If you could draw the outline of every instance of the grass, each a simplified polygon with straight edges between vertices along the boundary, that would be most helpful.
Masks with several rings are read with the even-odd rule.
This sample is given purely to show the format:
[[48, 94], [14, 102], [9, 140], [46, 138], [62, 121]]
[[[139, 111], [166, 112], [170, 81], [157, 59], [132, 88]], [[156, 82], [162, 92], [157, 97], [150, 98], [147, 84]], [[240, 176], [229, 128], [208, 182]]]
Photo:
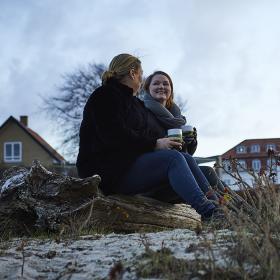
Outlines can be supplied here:
[[241, 271], [247, 271], [252, 275], [254, 279], [280, 279], [280, 235], [279, 231], [280, 227], [280, 210], [279, 212], [280, 195], [279, 191], [273, 186], [262, 186], [254, 190], [254, 192], [251, 190], [251, 205], [254, 211], [247, 213], [245, 209], [241, 209], [239, 212], [229, 215], [228, 219], [232, 229], [236, 233], [233, 237], [236, 245], [232, 248], [229, 248], [228, 253], [234, 261]]
[[136, 273], [137, 277], [148, 278], [154, 278], [178, 280], [183, 279], [243, 279], [238, 270], [230, 268], [228, 269], [221, 268], [215, 265], [213, 259], [203, 259], [197, 258], [194, 260], [179, 259], [174, 257], [172, 251], [165, 247], [161, 249], [156, 251], [146, 248], [145, 252], [140, 256], [136, 265]]
[[[238, 194], [228, 189], [225, 193], [221, 193], [222, 198], [221, 202], [224, 208], [226, 218], [223, 224], [218, 224], [210, 223], [203, 225], [202, 232], [197, 232], [198, 235], [204, 235], [204, 241], [200, 243], [200, 246], [194, 246], [188, 249], [195, 251], [196, 258], [192, 260], [180, 259], [175, 257], [172, 251], [172, 247], [168, 248], [163, 244], [161, 250], [152, 250], [147, 240], [143, 238], [142, 242], [145, 248], [144, 253], [135, 259], [135, 270], [138, 278], [143, 278], [188, 279], [194, 278], [201, 279], [280, 279], [280, 190], [273, 183], [269, 175], [259, 174], [259, 175], [249, 171], [255, 179], [256, 185], [252, 188], [242, 181], [238, 173], [232, 175], [238, 177], [242, 192]], [[75, 239], [84, 234], [93, 235], [112, 233], [102, 229], [98, 229], [94, 228], [89, 230], [82, 229], [65, 232], [62, 227], [60, 234], [38, 232], [32, 235], [31, 238], [52, 239], [58, 240], [68, 238]], [[212, 243], [207, 240], [207, 234], [212, 234], [216, 239], [217, 232], [222, 226], [230, 230], [231, 234], [225, 237], [225, 241], [226, 247], [224, 251], [224, 266], [219, 265], [215, 256], [215, 249]], [[7, 233], [0, 238], [0, 256], [8, 247], [6, 241], [13, 237]], [[198, 257], [201, 252], [205, 257]]]
[[247, 171], [255, 178], [255, 184], [254, 188], [250, 187], [246, 182], [244, 182], [239, 174], [232, 174], [238, 179], [242, 190], [239, 194], [228, 189], [225, 193], [221, 193], [222, 197], [221, 202], [224, 208], [226, 218], [223, 224], [219, 223], [218, 224], [212, 223], [204, 225], [202, 232], [207, 232], [215, 235], [218, 229], [222, 227], [230, 229], [231, 234], [227, 237], [230, 241], [227, 244], [224, 254], [225, 265], [219, 266], [216, 262], [214, 249], [206, 239], [204, 248], [192, 248], [197, 254], [199, 250], [203, 250], [208, 256], [207, 258], [199, 258], [189, 261], [175, 258], [169, 248], [164, 247], [156, 251], [151, 250], [147, 243], [145, 244], [145, 251], [138, 261], [136, 265], [137, 276], [145, 278], [149, 277], [169, 279], [190, 279], [196, 277], [202, 279], [280, 279], [280, 189], [273, 184], [270, 174], [256, 174], [251, 171]]
[[190, 269], [192, 265], [191, 263], [188, 263], [184, 260], [175, 258], [173, 255], [171, 250], [167, 248], [163, 248], [159, 250], [155, 251], [151, 250], [152, 249], [147, 248], [143, 254], [140, 257], [136, 266], [136, 271], [137, 277], [149, 278], [148, 277], [160, 278], [164, 277], [166, 279], [184, 279], [192, 274], [193, 269]]

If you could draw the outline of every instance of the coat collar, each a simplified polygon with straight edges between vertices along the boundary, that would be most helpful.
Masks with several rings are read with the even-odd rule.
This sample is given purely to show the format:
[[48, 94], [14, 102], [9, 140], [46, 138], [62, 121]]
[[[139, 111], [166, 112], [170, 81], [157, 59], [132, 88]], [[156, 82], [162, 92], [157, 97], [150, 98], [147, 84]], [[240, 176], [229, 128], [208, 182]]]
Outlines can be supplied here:
[[118, 91], [127, 95], [127, 94], [133, 96], [133, 89], [121, 83], [117, 80], [113, 78], [112, 78], [108, 80], [107, 84], [116, 88], [117, 88]]

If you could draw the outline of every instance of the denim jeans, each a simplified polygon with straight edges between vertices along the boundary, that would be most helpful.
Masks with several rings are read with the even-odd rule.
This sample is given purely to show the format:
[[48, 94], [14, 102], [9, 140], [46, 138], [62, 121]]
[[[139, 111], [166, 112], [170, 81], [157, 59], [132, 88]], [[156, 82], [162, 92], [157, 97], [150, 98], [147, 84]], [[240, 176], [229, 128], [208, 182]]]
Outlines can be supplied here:
[[210, 184], [212, 187], [216, 188], [220, 191], [224, 192], [225, 188], [225, 187], [215, 171], [212, 167], [208, 166], [199, 166], [199, 167], [203, 173], [207, 180]]
[[189, 154], [182, 153], [175, 150], [160, 150], [154, 152], [146, 153], [137, 158], [123, 178], [119, 188], [118, 189], [118, 193], [127, 194], [134, 194], [145, 193], [162, 186], [169, 185], [179, 196], [184, 201], [192, 206], [199, 214], [204, 215], [214, 210], [215, 206], [213, 203], [206, 198], [205, 194], [209, 189], [209, 184], [208, 182], [195, 161]]

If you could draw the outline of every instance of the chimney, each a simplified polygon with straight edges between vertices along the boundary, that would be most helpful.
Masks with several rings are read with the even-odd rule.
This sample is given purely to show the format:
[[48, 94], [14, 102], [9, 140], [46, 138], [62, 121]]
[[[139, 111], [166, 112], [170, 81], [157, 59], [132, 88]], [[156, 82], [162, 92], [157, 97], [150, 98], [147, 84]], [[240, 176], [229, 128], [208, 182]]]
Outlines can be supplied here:
[[26, 126], [27, 128], [28, 126], [28, 116], [20, 116], [20, 123]]

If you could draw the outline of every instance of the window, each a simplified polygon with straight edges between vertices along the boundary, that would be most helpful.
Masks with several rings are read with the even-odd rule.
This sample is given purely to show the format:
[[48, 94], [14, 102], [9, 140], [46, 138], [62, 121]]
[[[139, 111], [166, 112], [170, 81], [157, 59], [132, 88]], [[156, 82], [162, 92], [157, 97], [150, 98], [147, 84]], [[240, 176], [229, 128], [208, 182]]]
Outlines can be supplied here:
[[229, 160], [223, 160], [222, 165], [226, 171], [231, 171], [231, 165]]
[[270, 170], [271, 168], [272, 171], [276, 171], [277, 169], [277, 167], [275, 159], [267, 159], [267, 169]]
[[256, 144], [252, 144], [254, 145], [251, 145], [251, 153], [259, 153], [260, 151], [260, 145]]
[[258, 159], [254, 159], [252, 162], [252, 169], [255, 171], [260, 171], [261, 167], [261, 161]]
[[22, 143], [20, 142], [7, 142], [5, 143], [4, 144], [4, 162], [20, 162], [22, 159]]
[[238, 160], [238, 170], [243, 171], [243, 169], [246, 169], [246, 165], [247, 167], [246, 162], [245, 160]]
[[238, 146], [236, 148], [236, 153], [246, 153], [246, 147], [242, 145]]
[[266, 146], [266, 150], [267, 152], [270, 148], [271, 149], [275, 151], [276, 149], [276, 145], [274, 144], [267, 144]]

